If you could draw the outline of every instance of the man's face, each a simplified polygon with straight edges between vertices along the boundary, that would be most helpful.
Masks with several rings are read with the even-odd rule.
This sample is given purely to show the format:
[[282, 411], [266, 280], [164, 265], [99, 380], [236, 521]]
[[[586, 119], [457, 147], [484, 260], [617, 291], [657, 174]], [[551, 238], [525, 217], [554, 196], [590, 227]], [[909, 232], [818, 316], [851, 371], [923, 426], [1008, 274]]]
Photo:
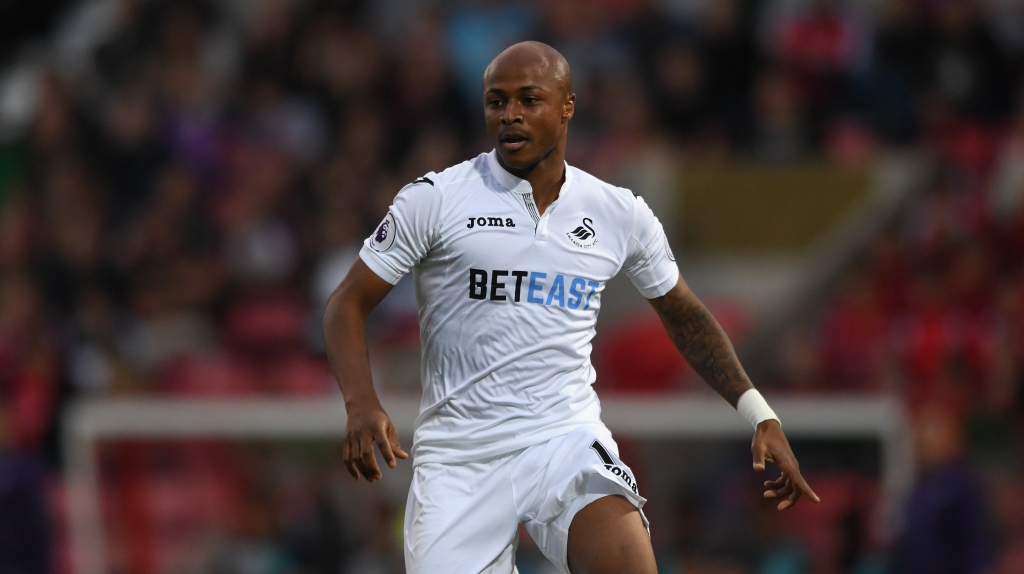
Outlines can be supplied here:
[[497, 63], [484, 80], [483, 93], [486, 126], [499, 157], [505, 166], [515, 169], [530, 169], [546, 157], [566, 136], [567, 124], [573, 113], [574, 98], [543, 61], [511, 55]]

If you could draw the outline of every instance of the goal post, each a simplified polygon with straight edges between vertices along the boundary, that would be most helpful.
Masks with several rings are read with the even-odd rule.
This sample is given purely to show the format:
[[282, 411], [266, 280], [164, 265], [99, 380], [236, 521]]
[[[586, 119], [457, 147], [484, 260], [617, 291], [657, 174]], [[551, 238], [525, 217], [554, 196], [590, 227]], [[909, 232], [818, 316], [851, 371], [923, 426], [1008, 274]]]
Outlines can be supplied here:
[[[334, 395], [317, 400], [263, 399], [201, 400], [148, 398], [85, 400], [71, 404], [64, 415], [62, 444], [68, 490], [69, 531], [74, 574], [105, 574], [107, 570], [102, 520], [100, 479], [95, 446], [103, 440], [138, 439], [222, 438], [227, 439], [339, 439], [345, 434], [346, 416], [342, 401]], [[833, 396], [826, 398], [774, 398], [771, 405], [778, 414], [790, 439], [875, 440], [880, 444], [883, 501], [893, 527], [896, 514], [912, 484], [914, 469], [908, 419], [900, 400], [890, 397]], [[633, 397], [612, 396], [602, 400], [602, 419], [612, 432], [636, 438], [750, 439], [752, 428], [722, 399], [713, 396]], [[382, 397], [382, 404], [400, 433], [410, 435], [420, 406], [417, 397]]]

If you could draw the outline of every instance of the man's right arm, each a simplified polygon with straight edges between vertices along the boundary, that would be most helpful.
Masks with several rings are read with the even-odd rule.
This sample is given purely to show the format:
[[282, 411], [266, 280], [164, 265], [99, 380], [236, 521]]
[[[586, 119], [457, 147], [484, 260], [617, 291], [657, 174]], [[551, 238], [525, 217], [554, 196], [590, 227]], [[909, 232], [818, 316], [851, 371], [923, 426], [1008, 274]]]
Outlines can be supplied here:
[[381, 406], [372, 383], [365, 332], [367, 317], [392, 289], [392, 285], [375, 274], [361, 259], [357, 259], [342, 282], [329, 298], [323, 322], [323, 333], [327, 356], [344, 398], [348, 418], [343, 447], [344, 462], [353, 478], [358, 480], [360, 474], [371, 483], [382, 477], [372, 445], [377, 444], [386, 463], [393, 469], [396, 464], [396, 458], [405, 459], [409, 456], [401, 447], [396, 429]]

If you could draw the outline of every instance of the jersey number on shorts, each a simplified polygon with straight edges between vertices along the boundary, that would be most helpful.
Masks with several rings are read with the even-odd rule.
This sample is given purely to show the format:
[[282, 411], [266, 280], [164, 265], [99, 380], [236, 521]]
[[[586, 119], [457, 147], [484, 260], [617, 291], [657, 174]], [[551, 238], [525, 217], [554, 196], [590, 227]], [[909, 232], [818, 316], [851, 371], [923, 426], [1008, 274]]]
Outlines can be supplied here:
[[621, 466], [617, 466], [607, 450], [599, 441], [595, 440], [589, 447], [594, 450], [602, 461], [606, 469], [616, 476], [623, 480], [633, 493], [637, 495], [638, 491], [635, 481], [628, 471]]

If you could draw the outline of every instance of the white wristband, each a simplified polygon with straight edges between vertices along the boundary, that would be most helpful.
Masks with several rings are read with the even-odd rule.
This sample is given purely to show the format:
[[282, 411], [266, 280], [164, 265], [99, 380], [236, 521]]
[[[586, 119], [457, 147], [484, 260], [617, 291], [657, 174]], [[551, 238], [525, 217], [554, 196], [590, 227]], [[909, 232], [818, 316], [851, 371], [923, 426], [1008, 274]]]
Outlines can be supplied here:
[[756, 429], [757, 425], [764, 421], [773, 419], [780, 422], [778, 417], [756, 389], [750, 389], [741, 395], [737, 403], [737, 411]]

